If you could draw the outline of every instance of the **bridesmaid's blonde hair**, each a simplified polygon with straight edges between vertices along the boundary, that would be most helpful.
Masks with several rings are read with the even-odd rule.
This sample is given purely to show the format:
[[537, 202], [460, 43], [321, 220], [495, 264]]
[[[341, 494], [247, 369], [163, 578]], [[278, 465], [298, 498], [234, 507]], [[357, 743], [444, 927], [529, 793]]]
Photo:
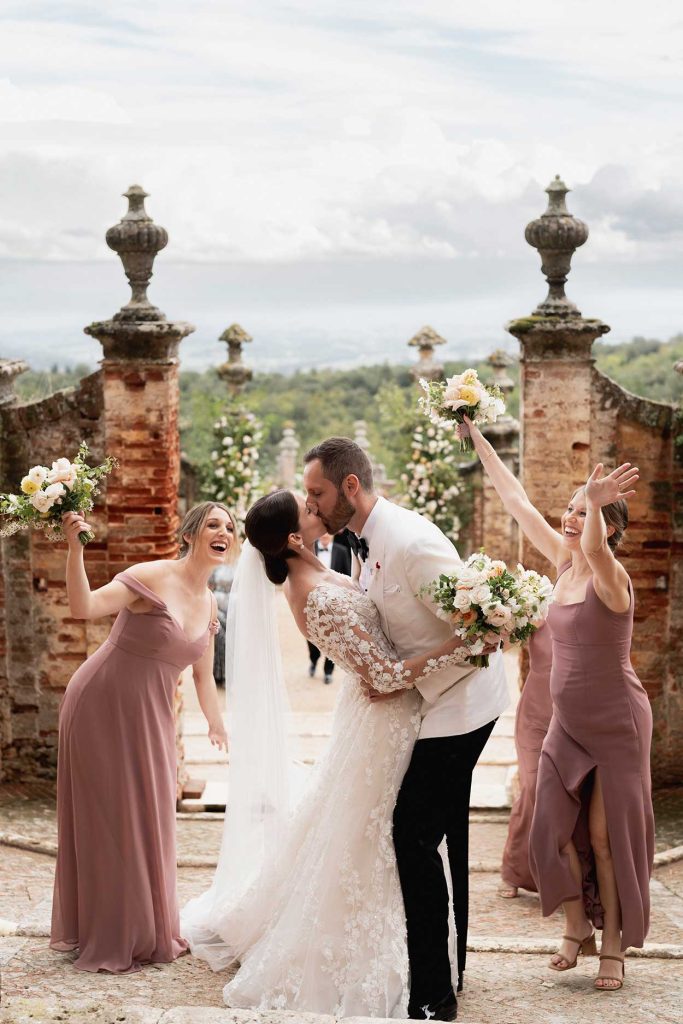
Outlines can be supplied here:
[[194, 506], [188, 510], [183, 519], [179, 529], [180, 558], [186, 557], [191, 549], [191, 540], [200, 533], [214, 509], [220, 509], [226, 513], [233, 527], [233, 542], [229, 550], [227, 562], [232, 564], [237, 558], [240, 551], [240, 541], [237, 524], [234, 514], [224, 503], [216, 501], [205, 501]]

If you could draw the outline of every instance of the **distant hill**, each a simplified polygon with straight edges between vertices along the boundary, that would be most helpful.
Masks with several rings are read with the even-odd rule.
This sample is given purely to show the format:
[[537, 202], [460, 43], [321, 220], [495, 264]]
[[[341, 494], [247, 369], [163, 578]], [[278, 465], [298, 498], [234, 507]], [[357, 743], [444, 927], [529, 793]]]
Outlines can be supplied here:
[[[342, 370], [327, 369], [284, 373], [256, 373], [244, 400], [265, 424], [264, 466], [273, 466], [284, 423], [293, 422], [303, 451], [322, 437], [335, 433], [353, 436], [354, 420], [365, 419], [373, 455], [385, 464], [391, 478], [400, 473], [410, 441], [410, 422], [416, 396], [410, 367], [385, 364]], [[666, 342], [638, 337], [624, 344], [595, 343], [594, 350], [598, 367], [628, 390], [656, 400], [683, 403], [683, 375], [675, 373], [672, 365], [683, 358], [683, 333]], [[180, 371], [182, 448], [190, 459], [198, 464], [207, 462], [211, 446], [211, 427], [226, 399], [226, 390], [213, 369], [204, 371]], [[50, 371], [28, 372], [17, 379], [17, 389], [24, 401], [42, 397], [57, 389], [75, 384], [89, 369], [84, 365], [62, 370], [55, 365]], [[490, 367], [484, 362], [475, 364], [483, 380], [492, 378]], [[463, 362], [447, 362], [446, 374], [462, 371], [467, 365]], [[510, 397], [510, 410], [516, 417], [518, 410], [517, 388]], [[510, 366], [510, 377], [518, 380], [518, 365]]]

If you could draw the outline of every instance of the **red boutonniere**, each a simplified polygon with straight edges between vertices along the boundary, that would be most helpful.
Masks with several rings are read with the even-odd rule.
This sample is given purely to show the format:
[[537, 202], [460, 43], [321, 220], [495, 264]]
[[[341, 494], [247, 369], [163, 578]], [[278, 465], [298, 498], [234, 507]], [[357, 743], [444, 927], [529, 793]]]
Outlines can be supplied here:
[[375, 571], [377, 571], [381, 569], [381, 566], [378, 560], [375, 564], [375, 568], [374, 566]]

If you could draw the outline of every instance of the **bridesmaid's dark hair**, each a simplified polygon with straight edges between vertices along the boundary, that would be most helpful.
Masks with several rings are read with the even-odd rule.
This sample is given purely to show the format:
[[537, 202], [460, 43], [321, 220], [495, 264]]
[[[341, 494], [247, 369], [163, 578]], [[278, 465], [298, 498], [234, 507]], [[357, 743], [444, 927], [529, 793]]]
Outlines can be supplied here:
[[[624, 499], [620, 499], [601, 508], [603, 518], [607, 526], [613, 527], [613, 533], [607, 537], [607, 541], [608, 545], [612, 551], [616, 550], [624, 534], [629, 522], [629, 516], [627, 503]], [[583, 486], [574, 491], [572, 498], [578, 493], [584, 493], [585, 489]]]
[[214, 509], [220, 509], [226, 513], [232, 524], [233, 530], [233, 541], [228, 554], [227, 562], [232, 563], [237, 559], [240, 549], [239, 533], [234, 514], [223, 502], [205, 501], [194, 506], [186, 512], [179, 529], [178, 535], [180, 547], [179, 558], [185, 557], [190, 553], [192, 541], [202, 530]]
[[286, 545], [289, 535], [299, 530], [299, 507], [292, 491], [280, 489], [257, 500], [248, 510], [245, 520], [245, 533], [250, 543], [263, 555], [267, 577], [275, 584], [282, 584], [288, 576], [288, 567], [287, 560], [296, 554]]

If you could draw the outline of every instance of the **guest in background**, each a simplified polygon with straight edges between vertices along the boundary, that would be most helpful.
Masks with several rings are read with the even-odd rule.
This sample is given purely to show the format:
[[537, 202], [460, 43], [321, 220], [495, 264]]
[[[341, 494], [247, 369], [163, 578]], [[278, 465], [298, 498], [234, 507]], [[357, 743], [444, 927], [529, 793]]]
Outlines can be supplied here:
[[230, 563], [217, 568], [213, 573], [209, 581], [209, 589], [213, 592], [217, 607], [217, 617], [220, 627], [214, 638], [214, 659], [213, 674], [217, 687], [225, 687], [225, 663], [226, 659], [225, 636], [228, 606], [232, 584], [234, 577], [234, 566]]
[[[315, 542], [314, 551], [316, 555], [325, 567], [344, 575], [351, 576], [351, 551], [348, 536], [348, 529], [333, 537], [327, 533]], [[320, 650], [311, 642], [307, 641], [310, 661], [309, 670], [309, 676], [314, 677], [320, 656]], [[334, 662], [328, 657], [324, 658], [324, 683], [331, 684], [334, 667]]]

